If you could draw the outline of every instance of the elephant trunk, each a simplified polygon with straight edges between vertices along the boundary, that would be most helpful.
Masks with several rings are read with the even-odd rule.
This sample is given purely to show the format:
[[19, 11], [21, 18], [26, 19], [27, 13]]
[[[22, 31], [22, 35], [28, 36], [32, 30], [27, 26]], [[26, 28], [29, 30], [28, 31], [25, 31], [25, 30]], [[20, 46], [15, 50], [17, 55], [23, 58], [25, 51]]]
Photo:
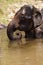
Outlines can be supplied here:
[[10, 40], [15, 40], [20, 39], [22, 35], [20, 33], [19, 36], [15, 37], [13, 34], [17, 29], [14, 24], [12, 24], [10, 23], [7, 28], [7, 35]]

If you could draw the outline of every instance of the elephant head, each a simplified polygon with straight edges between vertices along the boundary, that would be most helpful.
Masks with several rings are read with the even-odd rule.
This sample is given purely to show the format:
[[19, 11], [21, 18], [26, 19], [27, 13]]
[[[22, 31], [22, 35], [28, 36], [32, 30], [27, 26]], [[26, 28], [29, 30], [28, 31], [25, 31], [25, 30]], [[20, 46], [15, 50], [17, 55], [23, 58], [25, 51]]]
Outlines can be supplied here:
[[[30, 31], [34, 29], [41, 24], [36, 25], [38, 24], [36, 22], [41, 21], [38, 19], [42, 19], [42, 17], [40, 11], [38, 9], [31, 5], [32, 6], [28, 5], [24, 5], [24, 7], [23, 5], [17, 13], [16, 13], [12, 21], [8, 24], [7, 31], [7, 35], [10, 40], [12, 40], [21, 39], [22, 35], [21, 32], [18, 37], [14, 37], [13, 34], [16, 30], [18, 30], [26, 32], [25, 34], [28, 36], [27, 32], [28, 33], [30, 33]], [[38, 20], [39, 21], [37, 21], [37, 20]]]

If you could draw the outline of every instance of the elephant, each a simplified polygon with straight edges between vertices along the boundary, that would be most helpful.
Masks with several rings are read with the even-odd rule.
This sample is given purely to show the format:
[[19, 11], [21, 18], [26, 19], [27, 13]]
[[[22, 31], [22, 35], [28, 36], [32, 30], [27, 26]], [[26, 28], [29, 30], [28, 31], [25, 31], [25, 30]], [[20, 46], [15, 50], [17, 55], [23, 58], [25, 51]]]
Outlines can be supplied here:
[[[36, 36], [35, 37], [36, 30], [35, 29], [42, 24], [38, 24], [37, 25], [38, 19], [40, 23], [41, 21], [40, 20], [42, 19], [42, 16], [40, 12], [35, 6], [31, 5], [25, 5], [23, 6], [18, 10], [14, 16], [14, 19], [13, 17], [12, 22], [11, 20], [7, 27], [7, 35], [9, 39], [9, 40], [13, 40], [20, 39], [22, 38], [22, 34], [21, 33], [17, 33], [18, 36], [17, 37], [13, 36], [13, 33], [17, 30], [26, 32], [25, 33], [25, 38], [35, 38]], [[38, 18], [39, 16], [39, 20]], [[35, 21], [36, 19], [37, 21]]]

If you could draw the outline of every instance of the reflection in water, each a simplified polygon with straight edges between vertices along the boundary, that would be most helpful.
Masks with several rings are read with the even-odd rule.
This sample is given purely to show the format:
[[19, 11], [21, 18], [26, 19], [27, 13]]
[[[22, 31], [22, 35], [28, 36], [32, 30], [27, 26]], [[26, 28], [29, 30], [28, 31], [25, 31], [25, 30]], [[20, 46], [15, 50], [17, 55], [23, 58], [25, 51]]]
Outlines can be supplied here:
[[43, 39], [37, 39], [31, 40], [27, 40], [24, 38], [20, 40], [14, 41], [13, 42], [9, 41], [6, 34], [6, 30], [1, 30], [0, 33], [0, 61], [1, 59], [0, 65], [43, 65]]

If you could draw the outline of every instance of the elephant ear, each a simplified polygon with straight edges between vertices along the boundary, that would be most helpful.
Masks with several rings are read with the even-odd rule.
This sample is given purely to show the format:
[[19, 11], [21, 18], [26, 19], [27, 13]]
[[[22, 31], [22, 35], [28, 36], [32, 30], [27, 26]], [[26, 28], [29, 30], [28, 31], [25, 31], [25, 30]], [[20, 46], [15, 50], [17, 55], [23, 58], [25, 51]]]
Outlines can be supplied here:
[[41, 13], [38, 9], [34, 8], [33, 21], [34, 19], [34, 26], [37, 27], [41, 25], [42, 21], [42, 17]]
[[36, 9], [33, 5], [33, 14], [37, 19], [38, 16], [42, 19], [41, 11], [37, 8]]
[[38, 18], [38, 17], [42, 19], [42, 16], [40, 11], [36, 11], [35, 13], [35, 17]]

